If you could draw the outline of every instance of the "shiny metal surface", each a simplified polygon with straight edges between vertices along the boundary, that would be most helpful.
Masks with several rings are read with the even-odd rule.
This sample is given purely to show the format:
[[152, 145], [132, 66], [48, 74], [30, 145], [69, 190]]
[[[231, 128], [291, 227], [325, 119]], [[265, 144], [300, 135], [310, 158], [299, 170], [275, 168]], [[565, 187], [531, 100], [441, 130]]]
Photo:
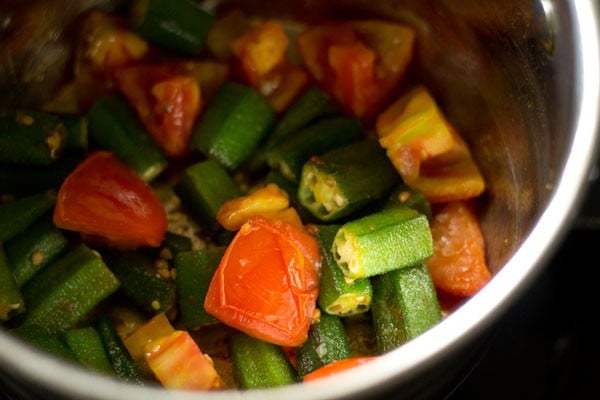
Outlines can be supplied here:
[[[495, 275], [490, 284], [437, 326], [419, 337], [373, 362], [344, 374], [310, 384], [261, 391], [205, 393], [202, 399], [329, 399], [372, 398], [375, 394], [393, 390], [399, 398], [428, 398], [466, 368], [474, 356], [471, 347], [521, 292], [527, 290], [558, 246], [580, 206], [596, 151], [599, 125], [600, 83], [599, 7], [595, 0], [559, 1], [401, 0], [391, 1], [342, 0], [325, 2], [314, 0], [275, 3], [264, 11], [264, 2], [232, 0], [225, 6], [237, 6], [266, 13], [283, 13], [313, 19], [348, 16], [376, 16], [404, 21], [414, 26], [418, 33], [415, 70], [434, 92], [444, 110], [470, 144], [489, 184], [482, 212], [482, 224], [486, 239], [489, 263]], [[0, 370], [28, 390], [35, 386], [43, 393], [54, 392], [76, 399], [190, 399], [199, 397], [197, 393], [166, 393], [163, 389], [134, 387], [86, 372], [37, 353], [0, 330]], [[13, 84], [2, 80], [0, 72], [0, 84]]]

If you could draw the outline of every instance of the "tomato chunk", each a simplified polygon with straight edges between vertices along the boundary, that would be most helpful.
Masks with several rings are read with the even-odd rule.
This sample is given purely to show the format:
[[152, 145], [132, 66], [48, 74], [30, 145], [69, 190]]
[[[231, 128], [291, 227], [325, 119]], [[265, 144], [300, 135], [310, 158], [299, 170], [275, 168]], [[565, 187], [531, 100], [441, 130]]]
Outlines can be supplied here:
[[204, 305], [207, 312], [223, 322], [252, 336], [281, 346], [298, 346], [306, 340], [315, 308], [319, 282], [319, 271], [321, 259], [317, 242], [312, 236], [282, 221], [271, 221], [259, 216], [249, 219], [240, 229], [229, 246], [210, 284]]
[[399, 24], [372, 20], [361, 20], [359, 21], [330, 22], [312, 26], [301, 33], [297, 39], [297, 48], [303, 64], [314, 79], [339, 102], [348, 113], [369, 119], [388, 101], [393, 92], [404, 76], [412, 57], [415, 33], [410, 27]]
[[436, 212], [431, 223], [431, 230], [433, 239], [434, 253], [426, 262], [436, 288], [451, 295], [460, 296], [472, 296], [482, 288], [491, 278], [491, 274], [485, 261], [484, 239], [477, 220], [475, 216], [464, 201], [453, 201], [443, 206], [443, 208]]
[[134, 170], [119, 160], [113, 153], [106, 151], [96, 151], [88, 156], [64, 181], [59, 191], [53, 217], [56, 225], [63, 229], [81, 232], [88, 239], [107, 245], [122, 248], [132, 248], [144, 246], [159, 246], [164, 238], [167, 227], [166, 212], [159, 198], [152, 188], [140, 178]]
[[124, 94], [137, 113], [140, 119], [157, 144], [162, 148], [169, 157], [176, 158], [186, 155], [188, 150], [188, 144], [194, 124], [201, 110], [201, 91], [198, 81], [184, 72], [181, 64], [175, 62], [170, 64], [139, 64], [115, 71], [115, 78], [119, 88]]
[[358, 356], [345, 359], [337, 360], [323, 366], [305, 375], [303, 379], [304, 382], [310, 381], [330, 376], [337, 373], [343, 372], [355, 367], [366, 363], [376, 358], [376, 356]]
[[221, 389], [224, 385], [214, 366], [212, 359], [203, 353], [191, 336], [187, 331], [178, 330], [166, 336], [156, 339], [146, 346], [145, 359], [157, 378], [164, 387], [171, 389], [201, 390], [210, 389]]

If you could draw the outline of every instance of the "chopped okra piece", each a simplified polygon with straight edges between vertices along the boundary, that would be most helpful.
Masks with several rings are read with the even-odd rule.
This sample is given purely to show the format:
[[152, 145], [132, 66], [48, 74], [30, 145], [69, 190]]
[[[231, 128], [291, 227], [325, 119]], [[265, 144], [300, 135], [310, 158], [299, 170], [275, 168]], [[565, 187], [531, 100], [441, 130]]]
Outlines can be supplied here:
[[166, 2], [162, 0], [134, 0], [131, 9], [131, 16], [133, 27], [138, 34], [152, 42], [182, 53], [193, 55], [198, 54], [204, 47], [214, 16], [201, 8], [197, 1], [189, 0], [170, 0]]
[[312, 324], [309, 330], [309, 336], [307, 341], [297, 349], [296, 354], [298, 374], [302, 377], [307, 374], [317, 369], [334, 361], [348, 358], [352, 355], [347, 335], [341, 319], [337, 316], [322, 313], [317, 321]]
[[55, 226], [50, 215], [47, 215], [34, 223], [23, 233], [6, 242], [5, 246], [6, 254], [13, 268], [13, 274], [18, 287], [22, 287], [26, 283], [39, 271], [51, 262], [67, 248], [68, 241], [62, 231]]
[[203, 305], [210, 282], [225, 252], [225, 246], [209, 247], [202, 250], [183, 252], [178, 253], [175, 257], [174, 263], [176, 270], [176, 281], [179, 297], [179, 317], [178, 321], [184, 329], [195, 329], [204, 325], [216, 323], [217, 319], [206, 312]]
[[145, 253], [138, 251], [114, 251], [103, 253], [104, 257], [108, 266], [120, 282], [119, 290], [133, 302], [147, 312], [151, 313], [166, 312], [175, 309], [177, 301], [175, 281], [171, 277], [167, 262], [160, 263], [160, 261]]
[[333, 150], [318, 156], [312, 157], [304, 164], [298, 191], [298, 197], [300, 201], [314, 216], [323, 221], [334, 221], [350, 215], [354, 212], [362, 209], [387, 195], [401, 180], [399, 175], [378, 143], [373, 140], [365, 139]]
[[174, 188], [175, 193], [180, 197], [183, 207], [199, 220], [203, 227], [210, 233], [217, 232], [221, 230], [220, 224], [217, 220], [217, 214], [221, 206], [227, 201], [242, 195], [242, 191], [235, 182], [224, 167], [214, 160], [209, 159], [189, 166], [183, 173]]
[[109, 360], [103, 343], [99, 333], [92, 325], [87, 327], [70, 329], [64, 334], [66, 343], [73, 353], [78, 362], [88, 369], [108, 374], [114, 374], [114, 370]]
[[343, 224], [336, 234], [332, 247], [332, 252], [338, 264], [348, 278], [353, 279], [369, 277], [393, 270], [413, 265], [433, 255], [433, 243], [428, 221], [426, 216], [408, 207], [396, 207], [383, 210]]
[[107, 315], [104, 314], [99, 317], [94, 326], [97, 330], [105, 347], [109, 360], [117, 376], [127, 382], [141, 384], [146, 378], [142, 370], [137, 365], [129, 353], [117, 331], [113, 322]]
[[407, 341], [419, 335], [440, 321], [441, 313], [435, 289], [427, 268], [425, 264], [420, 263], [416, 265], [388, 272], [371, 278], [374, 295], [371, 310], [378, 348], [382, 352], [386, 352], [395, 348]]
[[0, 242], [0, 322], [4, 322], [25, 311], [25, 304], [22, 293], [16, 283], [12, 273], [12, 268], [7, 258], [2, 244]]
[[431, 220], [432, 216], [431, 206], [429, 202], [422, 192], [403, 183], [402, 183], [397, 187], [395, 188], [388, 198], [384, 205], [385, 208], [400, 206], [406, 206], [416, 210], [421, 213], [427, 216], [428, 220]]
[[179, 234], [173, 232], [167, 231], [163, 242], [162, 247], [169, 250], [171, 256], [172, 256], [179, 252], [189, 251], [192, 250], [193, 243], [190, 237]]
[[339, 106], [320, 88], [314, 85], [309, 85], [279, 119], [273, 130], [269, 135], [265, 145], [268, 148], [281, 142], [297, 131], [320, 118], [337, 115], [341, 113]]
[[124, 98], [118, 95], [112, 95], [97, 100], [92, 106], [88, 112], [89, 135], [101, 148], [111, 151], [122, 161], [130, 166], [141, 176], [144, 181], [149, 182], [158, 176], [167, 166], [167, 158], [143, 126], [134, 111]]
[[19, 326], [18, 328], [12, 329], [9, 331], [20, 339], [39, 350], [47, 352], [61, 359], [76, 362], [77, 360], [71, 349], [67, 344], [63, 335], [55, 333], [50, 333], [36, 326]]
[[217, 160], [226, 168], [231, 171], [237, 169], [249, 158], [272, 127], [275, 119], [275, 112], [265, 99], [255, 90], [248, 86], [233, 82], [226, 82], [219, 89], [203, 112], [192, 134], [190, 142], [191, 148]]
[[119, 286], [119, 282], [115, 276], [108, 268], [99, 254], [85, 245], [81, 244], [57, 259], [41, 271], [21, 289], [28, 309], [24, 315], [23, 326], [33, 326], [42, 327], [50, 332], [63, 332], [74, 327], [81, 321], [101, 302], [117, 290]]
[[65, 152], [69, 153], [82, 154], [88, 150], [89, 146], [88, 121], [86, 116], [81, 114], [58, 114], [62, 120], [67, 130], [65, 148]]
[[360, 139], [364, 133], [362, 123], [359, 119], [350, 117], [329, 117], [317, 121], [305, 127], [268, 150], [265, 155], [266, 161], [270, 168], [279, 170], [288, 179], [294, 182], [300, 182], [302, 168], [304, 164], [310, 157], [322, 154], [341, 146], [351, 143]]
[[50, 165], [61, 157], [65, 149], [67, 130], [62, 120], [56, 115], [40, 111], [18, 110], [0, 110], [0, 162], [11, 164], [38, 165]]
[[289, 360], [282, 347], [241, 333], [233, 336], [230, 341], [229, 347], [229, 351], [232, 362], [234, 377], [240, 388], [244, 389], [265, 388], [282, 386], [294, 383], [298, 381], [297, 373]]
[[54, 207], [57, 195], [55, 190], [50, 190], [20, 198], [4, 203], [0, 203], [0, 241], [6, 241], [11, 239], [24, 231], [39, 218]]
[[326, 313], [339, 316], [348, 316], [363, 313], [369, 310], [372, 297], [372, 288], [369, 280], [365, 278], [352, 280], [348, 280], [335, 260], [331, 251], [332, 246], [335, 235], [341, 225], [319, 225], [315, 227], [316, 231], [316, 236], [322, 255], [322, 263], [320, 277], [320, 285], [318, 301], [319, 307]]

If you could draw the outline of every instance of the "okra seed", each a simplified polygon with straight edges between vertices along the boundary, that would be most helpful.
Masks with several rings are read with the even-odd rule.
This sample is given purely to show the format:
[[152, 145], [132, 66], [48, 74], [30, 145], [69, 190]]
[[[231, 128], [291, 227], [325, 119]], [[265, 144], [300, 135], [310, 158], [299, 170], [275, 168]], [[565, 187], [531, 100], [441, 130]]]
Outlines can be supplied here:
[[321, 313], [319, 309], [317, 308], [316, 307], [313, 313], [313, 317], [312, 320], [315, 321], [319, 321], [321, 316]]
[[34, 251], [31, 255], [31, 261], [34, 266], [39, 266], [44, 260], [44, 255], [41, 251], [37, 250], [38, 251]]
[[50, 150], [50, 155], [52, 159], [56, 158], [58, 149], [60, 149], [62, 140], [61, 135], [55, 130], [51, 131], [46, 138], [46, 144]]
[[408, 201], [411, 196], [410, 192], [406, 191], [403, 191], [398, 194], [398, 198], [401, 203]]
[[161, 270], [167, 270], [169, 266], [168, 262], [163, 258], [156, 260], [155, 263], [156, 268], [160, 271]]
[[170, 249], [165, 247], [166, 248], [162, 248], [160, 252], [160, 257], [165, 260], [169, 260], [173, 259], [173, 255], [171, 250]]
[[17, 116], [17, 120], [19, 124], [23, 125], [28, 126], [32, 125], [34, 123], [34, 119], [31, 115], [25, 114], [21, 114]]

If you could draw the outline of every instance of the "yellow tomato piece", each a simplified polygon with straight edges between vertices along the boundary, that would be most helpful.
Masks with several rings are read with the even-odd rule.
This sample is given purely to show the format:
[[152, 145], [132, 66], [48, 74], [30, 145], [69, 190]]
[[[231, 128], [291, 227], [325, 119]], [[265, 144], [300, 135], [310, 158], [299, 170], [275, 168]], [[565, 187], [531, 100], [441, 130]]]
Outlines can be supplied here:
[[202, 390], [223, 388], [224, 383], [214, 367], [212, 359], [203, 353], [187, 331], [178, 330], [168, 335], [161, 337], [146, 346], [145, 358], [157, 379], [165, 387], [171, 389]]
[[224, 228], [231, 231], [236, 231], [252, 216], [270, 214], [282, 211], [288, 208], [290, 204], [288, 194], [275, 184], [271, 183], [247, 195], [236, 198], [226, 202], [222, 205], [217, 214], [217, 219]]
[[241, 36], [236, 39], [233, 43], [234, 52], [240, 62], [242, 70], [246, 77], [252, 85], [256, 85], [261, 82], [262, 78], [285, 60], [289, 41], [282, 27], [279, 23], [272, 21], [267, 21], [259, 25], [250, 29]]
[[124, 344], [132, 358], [140, 368], [148, 372], [148, 366], [145, 360], [145, 347], [160, 338], [169, 335], [176, 331], [164, 313], [159, 313], [143, 324], [123, 340]]
[[94, 12], [89, 17], [86, 24], [88, 35], [85, 39], [87, 44], [85, 57], [89, 60], [95, 69], [102, 71], [124, 65], [133, 60], [137, 60], [143, 57], [147, 52], [149, 47], [146, 41], [134, 33], [126, 29], [119, 27], [117, 20], [100, 12]]
[[291, 225], [300, 230], [304, 230], [304, 226], [302, 221], [300, 217], [295, 208], [291, 207], [282, 210], [271, 212], [264, 212], [260, 214], [269, 220], [273, 221], [277, 220], [285, 222]]
[[386, 149], [388, 156], [406, 183], [411, 184], [419, 175], [421, 164], [425, 161], [451, 150], [454, 144], [454, 129], [446, 119], [426, 88], [422, 86], [418, 86], [400, 98], [386, 109], [377, 119], [376, 126], [381, 146]]
[[435, 203], [449, 202], [455, 200], [465, 200], [470, 198], [479, 196], [485, 189], [485, 181], [466, 144], [460, 136], [456, 133], [455, 138], [455, 144], [450, 151], [440, 156], [427, 161], [423, 163], [420, 174], [411, 184], [415, 188], [421, 191], [430, 202]]

